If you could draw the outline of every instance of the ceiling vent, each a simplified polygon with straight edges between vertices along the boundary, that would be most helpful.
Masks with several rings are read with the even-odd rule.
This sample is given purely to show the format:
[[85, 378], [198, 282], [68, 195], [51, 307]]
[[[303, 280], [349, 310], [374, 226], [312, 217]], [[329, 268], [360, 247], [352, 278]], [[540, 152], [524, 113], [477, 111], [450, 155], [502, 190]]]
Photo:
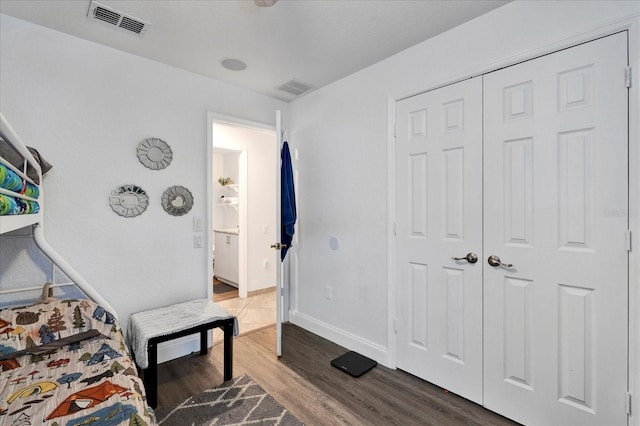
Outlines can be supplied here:
[[91, 1], [88, 16], [89, 18], [98, 20], [113, 26], [136, 34], [142, 36], [150, 24], [142, 20], [123, 13], [108, 6], [102, 4], [95, 1]]
[[308, 91], [314, 87], [309, 85], [293, 79], [276, 88], [279, 90], [298, 96]]

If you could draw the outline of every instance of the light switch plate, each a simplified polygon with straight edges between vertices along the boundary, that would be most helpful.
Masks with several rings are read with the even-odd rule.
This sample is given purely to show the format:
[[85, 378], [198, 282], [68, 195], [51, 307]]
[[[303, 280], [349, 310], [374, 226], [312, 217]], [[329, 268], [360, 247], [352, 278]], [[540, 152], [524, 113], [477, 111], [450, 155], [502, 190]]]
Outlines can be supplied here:
[[195, 233], [194, 236], [194, 248], [203, 248], [203, 234], [201, 233]]

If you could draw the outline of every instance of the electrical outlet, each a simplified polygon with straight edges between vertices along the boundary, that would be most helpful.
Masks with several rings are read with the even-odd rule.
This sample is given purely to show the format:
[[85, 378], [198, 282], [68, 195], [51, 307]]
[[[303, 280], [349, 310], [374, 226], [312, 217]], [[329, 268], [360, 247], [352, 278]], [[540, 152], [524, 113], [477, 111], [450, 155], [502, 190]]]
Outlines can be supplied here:
[[325, 291], [325, 298], [329, 300], [331, 300], [333, 295], [332, 287], [330, 286], [326, 286]]

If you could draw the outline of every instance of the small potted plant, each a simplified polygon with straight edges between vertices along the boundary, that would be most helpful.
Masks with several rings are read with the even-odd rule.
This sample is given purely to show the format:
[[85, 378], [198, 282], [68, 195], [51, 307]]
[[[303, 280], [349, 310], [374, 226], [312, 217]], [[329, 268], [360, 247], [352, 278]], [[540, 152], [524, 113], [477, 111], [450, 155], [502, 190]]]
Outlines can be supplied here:
[[220, 177], [218, 180], [219, 183], [223, 186], [225, 186], [233, 183], [230, 177]]

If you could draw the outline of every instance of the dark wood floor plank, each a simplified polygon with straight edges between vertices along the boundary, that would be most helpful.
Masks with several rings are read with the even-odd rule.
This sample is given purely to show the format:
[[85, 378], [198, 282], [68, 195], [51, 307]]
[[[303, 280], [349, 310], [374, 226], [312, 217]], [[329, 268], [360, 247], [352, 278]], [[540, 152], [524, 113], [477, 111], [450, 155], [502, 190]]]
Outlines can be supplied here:
[[[296, 326], [285, 324], [283, 328], [283, 355], [279, 360], [275, 355], [275, 327], [267, 328], [234, 339], [234, 378], [246, 373], [304, 423], [308, 425], [514, 425], [516, 424], [473, 403], [402, 371], [389, 369], [380, 365], [359, 378], [354, 378], [331, 366], [329, 362], [347, 350]], [[161, 364], [158, 370], [158, 402], [161, 407], [173, 406], [192, 396], [223, 382], [222, 345], [217, 343], [206, 356], [193, 355]]]

